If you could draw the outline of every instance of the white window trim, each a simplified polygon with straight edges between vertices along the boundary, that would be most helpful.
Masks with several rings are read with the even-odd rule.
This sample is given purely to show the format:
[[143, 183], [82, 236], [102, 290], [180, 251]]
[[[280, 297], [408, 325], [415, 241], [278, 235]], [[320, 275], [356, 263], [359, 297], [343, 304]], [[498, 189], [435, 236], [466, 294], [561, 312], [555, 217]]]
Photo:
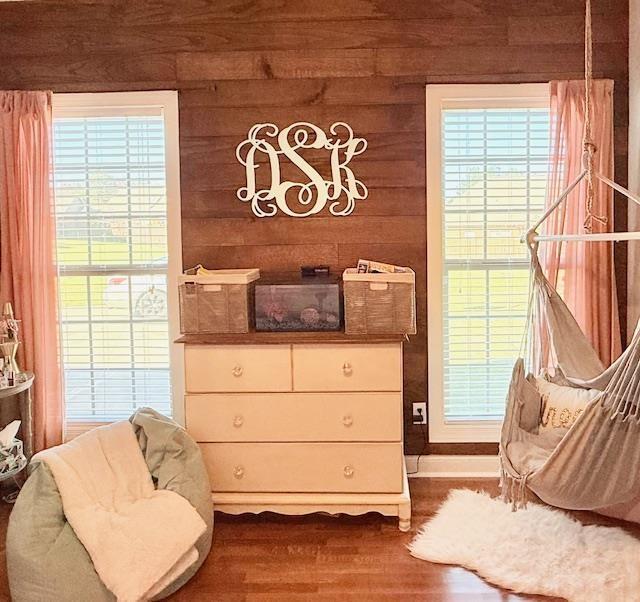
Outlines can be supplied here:
[[[177, 282], [182, 269], [181, 210], [179, 136], [178, 92], [171, 90], [157, 91], [114, 92], [96, 93], [70, 93], [52, 94], [53, 117], [64, 116], [65, 111], [78, 115], [79, 109], [83, 109], [89, 117], [107, 107], [112, 113], [116, 108], [118, 114], [125, 115], [129, 114], [140, 115], [141, 108], [150, 107], [161, 110], [164, 117], [166, 186], [167, 202], [167, 240], [168, 248], [167, 301], [170, 354], [171, 391], [173, 419], [184, 426], [184, 346], [173, 342], [180, 336], [178, 291]], [[69, 439], [83, 431], [92, 428], [99, 423], [93, 422], [81, 423], [75, 422], [65, 435], [65, 439]], [[152, 112], [157, 115], [157, 109]]]
[[429, 407], [429, 441], [436, 443], [465, 442], [497, 442], [500, 438], [501, 421], [464, 421], [446, 422], [444, 414], [443, 303], [443, 252], [441, 171], [442, 167], [441, 110], [448, 108], [494, 108], [549, 107], [549, 89], [547, 83], [536, 84], [451, 84], [426, 86], [426, 146], [427, 184], [426, 188], [427, 252], [428, 393]]

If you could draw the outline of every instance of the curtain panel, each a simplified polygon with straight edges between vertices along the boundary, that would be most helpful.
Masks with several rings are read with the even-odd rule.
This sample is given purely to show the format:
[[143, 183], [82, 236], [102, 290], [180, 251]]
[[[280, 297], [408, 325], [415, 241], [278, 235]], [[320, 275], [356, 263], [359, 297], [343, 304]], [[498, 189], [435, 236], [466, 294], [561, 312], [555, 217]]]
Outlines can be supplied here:
[[50, 183], [51, 105], [51, 93], [36, 91], [0, 91], [0, 301], [13, 303], [15, 318], [21, 320], [19, 360], [22, 369], [35, 373], [33, 391], [34, 447], [36, 451], [62, 443], [63, 409], [58, 338], [56, 272], [54, 261], [55, 225]]
[[[613, 255], [613, 242], [542, 242], [540, 246], [541, 263], [550, 282], [560, 293], [603, 363], [608, 365], [621, 354], [621, 338]], [[550, 112], [551, 122], [550, 163], [546, 203], [549, 207], [583, 168], [583, 142], [585, 123], [585, 81], [552, 81], [550, 85]], [[593, 159], [595, 171], [610, 179], [614, 179], [613, 119], [613, 80], [594, 80], [591, 92], [592, 112], [592, 137], [596, 148]], [[545, 234], [578, 234], [583, 232], [586, 216], [586, 179], [567, 198], [545, 223]], [[605, 218], [606, 224], [593, 220], [593, 233], [613, 231], [613, 191], [605, 184], [595, 179], [594, 215]]]

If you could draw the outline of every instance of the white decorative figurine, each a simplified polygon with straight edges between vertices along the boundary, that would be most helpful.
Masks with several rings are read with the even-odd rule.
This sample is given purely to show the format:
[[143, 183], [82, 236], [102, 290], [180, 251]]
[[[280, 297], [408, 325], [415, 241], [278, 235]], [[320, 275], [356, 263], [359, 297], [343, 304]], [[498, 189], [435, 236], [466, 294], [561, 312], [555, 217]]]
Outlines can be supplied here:
[[[18, 366], [16, 358], [17, 351], [20, 344], [18, 339], [19, 329], [19, 321], [14, 318], [13, 308], [11, 303], [5, 303], [0, 321], [0, 353], [3, 360], [3, 373], [10, 373], [12, 381], [16, 376], [22, 374]], [[9, 385], [13, 386], [13, 381]]]

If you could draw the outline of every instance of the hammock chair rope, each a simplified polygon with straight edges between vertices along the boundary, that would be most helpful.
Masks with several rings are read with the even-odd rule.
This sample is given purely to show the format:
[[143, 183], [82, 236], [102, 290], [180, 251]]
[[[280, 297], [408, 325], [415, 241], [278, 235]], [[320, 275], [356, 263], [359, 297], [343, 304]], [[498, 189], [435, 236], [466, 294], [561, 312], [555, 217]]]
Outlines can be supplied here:
[[591, 99], [593, 75], [593, 52], [591, 0], [586, 0], [585, 15], [585, 117], [583, 145], [583, 154], [586, 167], [586, 208], [584, 224], [584, 231], [592, 234], [594, 221], [604, 225], [608, 223], [607, 217], [593, 213], [593, 208], [595, 196], [594, 177], [594, 156], [597, 149], [593, 141], [591, 115]]

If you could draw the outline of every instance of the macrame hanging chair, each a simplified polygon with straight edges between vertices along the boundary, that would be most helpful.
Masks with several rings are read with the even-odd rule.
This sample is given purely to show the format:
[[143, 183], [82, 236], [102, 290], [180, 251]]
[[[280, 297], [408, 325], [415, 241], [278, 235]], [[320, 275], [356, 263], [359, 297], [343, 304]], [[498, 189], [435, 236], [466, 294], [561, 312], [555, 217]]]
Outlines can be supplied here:
[[[630, 345], [610, 367], [605, 369], [564, 302], [543, 274], [538, 258], [536, 243], [532, 248], [532, 284], [527, 347], [528, 371], [523, 358], [517, 359], [509, 389], [500, 445], [503, 497], [517, 506], [526, 504], [527, 488], [548, 504], [570, 509], [599, 510], [640, 500], [640, 324], [636, 329]], [[555, 381], [565, 385], [602, 391], [597, 398], [590, 402], [560, 441], [548, 432], [538, 432], [543, 402], [530, 374], [540, 374], [534, 366], [541, 368], [544, 347], [553, 359]]]
[[[640, 321], [628, 347], [612, 365], [605, 368], [563, 300], [544, 275], [538, 256], [539, 240], [638, 240], [640, 233], [619, 233], [615, 235], [590, 234], [592, 221], [602, 219], [591, 213], [593, 202], [593, 179], [598, 178], [640, 205], [640, 200], [625, 189], [594, 172], [592, 164], [593, 146], [590, 139], [591, 29], [590, 0], [586, 2], [585, 50], [586, 91], [585, 104], [585, 169], [569, 186], [525, 237], [531, 256], [531, 289], [527, 324], [521, 357], [514, 366], [500, 442], [501, 480], [503, 498], [517, 508], [526, 504], [528, 492], [532, 492], [545, 502], [565, 509], [591, 510], [640, 521]], [[533, 379], [546, 370], [557, 384], [600, 391], [562, 437], [539, 429], [542, 412], [542, 400]], [[587, 179], [585, 236], [538, 236], [536, 229], [566, 198], [582, 179]]]

